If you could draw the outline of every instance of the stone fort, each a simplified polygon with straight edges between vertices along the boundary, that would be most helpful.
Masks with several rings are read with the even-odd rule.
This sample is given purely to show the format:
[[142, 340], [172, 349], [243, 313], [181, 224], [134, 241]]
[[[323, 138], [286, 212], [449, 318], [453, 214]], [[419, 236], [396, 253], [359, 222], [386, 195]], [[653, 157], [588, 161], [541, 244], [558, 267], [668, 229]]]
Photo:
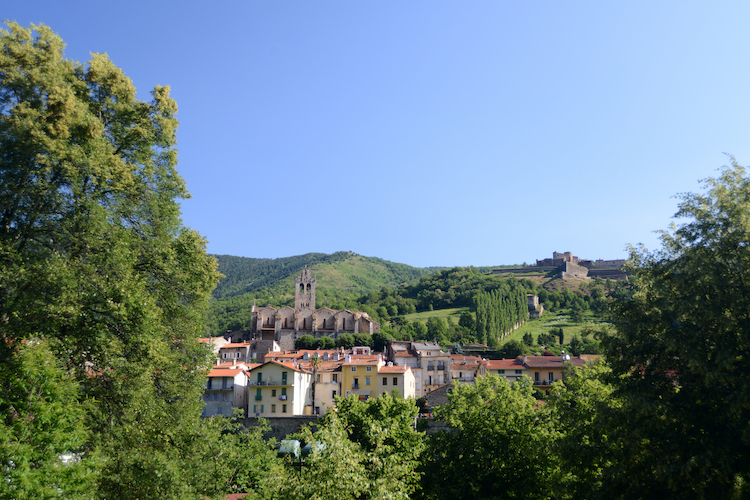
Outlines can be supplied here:
[[315, 308], [315, 296], [316, 278], [310, 275], [310, 271], [306, 266], [295, 280], [295, 303], [294, 308], [287, 306], [278, 309], [270, 305], [259, 307], [253, 305], [251, 319], [251, 335], [253, 340], [275, 340], [282, 350], [293, 350], [295, 342], [301, 335], [311, 335], [316, 338], [326, 336], [336, 339], [342, 334], [367, 333], [371, 334], [379, 331], [381, 325], [370, 318], [367, 313], [347, 310], [334, 310], [327, 308]]

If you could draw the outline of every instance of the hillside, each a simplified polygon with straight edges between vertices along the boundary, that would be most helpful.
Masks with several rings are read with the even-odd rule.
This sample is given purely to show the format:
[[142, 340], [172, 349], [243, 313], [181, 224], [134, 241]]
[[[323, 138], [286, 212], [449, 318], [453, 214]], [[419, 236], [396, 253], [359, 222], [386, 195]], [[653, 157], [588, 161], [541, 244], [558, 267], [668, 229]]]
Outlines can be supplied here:
[[332, 289], [342, 293], [352, 293], [359, 294], [385, 287], [394, 287], [404, 283], [410, 283], [424, 276], [434, 273], [438, 269], [422, 269], [373, 257], [366, 257], [350, 252], [337, 252], [333, 254], [311, 253], [298, 256], [273, 259], [262, 259], [220, 255], [215, 256], [219, 264], [219, 270], [224, 276], [212, 294], [215, 299], [238, 296], [264, 289], [284, 294], [292, 294], [294, 279], [304, 266], [308, 267], [316, 278], [320, 288]]

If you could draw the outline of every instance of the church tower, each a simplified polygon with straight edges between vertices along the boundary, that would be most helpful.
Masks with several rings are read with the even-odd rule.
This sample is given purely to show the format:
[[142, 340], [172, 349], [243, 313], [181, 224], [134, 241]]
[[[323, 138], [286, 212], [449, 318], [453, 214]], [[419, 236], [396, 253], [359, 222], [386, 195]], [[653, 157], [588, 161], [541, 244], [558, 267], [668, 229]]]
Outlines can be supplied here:
[[312, 309], [315, 309], [315, 278], [310, 275], [309, 269], [305, 266], [302, 271], [301, 276], [295, 279], [295, 310], [299, 310], [305, 307]]

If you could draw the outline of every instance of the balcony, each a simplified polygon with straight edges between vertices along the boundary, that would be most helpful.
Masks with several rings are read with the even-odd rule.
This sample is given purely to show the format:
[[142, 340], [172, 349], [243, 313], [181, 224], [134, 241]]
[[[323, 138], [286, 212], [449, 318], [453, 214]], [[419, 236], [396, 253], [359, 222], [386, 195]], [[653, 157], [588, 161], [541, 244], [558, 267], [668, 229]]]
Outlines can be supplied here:
[[279, 397], [278, 395], [278, 399], [282, 401], [286, 401], [287, 399], [287, 395], [280, 395]]
[[551, 386], [554, 382], [558, 382], [560, 380], [534, 380], [533, 384], [535, 385], [542, 386]]
[[262, 396], [260, 395], [256, 395], [255, 398], [256, 401], [262, 401]]
[[359, 384], [352, 384], [352, 388], [353, 390], [358, 389], [359, 389]]
[[250, 386], [266, 386], [287, 385], [286, 380], [282, 380], [282, 384], [278, 384], [275, 380], [269, 379], [266, 380], [258, 381], [257, 380], [253, 381], [249, 381], [248, 384]]

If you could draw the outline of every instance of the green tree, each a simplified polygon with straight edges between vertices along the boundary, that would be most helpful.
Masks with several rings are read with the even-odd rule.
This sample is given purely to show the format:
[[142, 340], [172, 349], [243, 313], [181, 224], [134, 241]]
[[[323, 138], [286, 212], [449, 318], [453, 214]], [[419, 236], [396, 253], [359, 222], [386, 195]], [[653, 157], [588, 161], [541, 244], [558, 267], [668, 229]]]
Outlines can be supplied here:
[[531, 333], [527, 332], [523, 337], [523, 341], [525, 345], [529, 346], [529, 347], [533, 345], [534, 343], [533, 335]]
[[549, 446], [556, 436], [552, 423], [533, 396], [533, 385], [527, 377], [511, 386], [508, 381], [495, 375], [476, 377], [474, 384], [460, 384], [448, 395], [450, 402], [434, 409], [436, 418], [446, 423], [452, 429], [430, 435], [426, 456], [424, 482], [427, 498], [481, 498], [485, 499], [528, 498], [551, 498], [553, 486], [560, 474]]
[[10, 358], [10, 350], [22, 340], [41, 339], [78, 379], [84, 397], [95, 403], [87, 407], [88, 448], [100, 453], [103, 463], [98, 487], [103, 496], [123, 498], [176, 497], [196, 491], [196, 479], [185, 474], [186, 442], [195, 438], [195, 426], [202, 409], [200, 396], [210, 353], [195, 340], [205, 332], [204, 317], [210, 293], [217, 281], [216, 260], [206, 254], [204, 239], [181, 224], [177, 200], [190, 196], [176, 170], [176, 107], [167, 87], [155, 87], [151, 102], [138, 101], [133, 83], [104, 55], [95, 53], [86, 65], [63, 59], [63, 41], [46, 26], [21, 27], [11, 22], [0, 37], [0, 253], [0, 361]]
[[316, 345], [315, 343], [316, 348], [323, 349], [332, 349], [336, 347], [335, 342], [332, 338], [327, 336], [323, 336], [316, 340]]
[[621, 417], [609, 435], [617, 445], [616, 464], [606, 471], [604, 483], [612, 498], [644, 496], [710, 498], [738, 498], [750, 495], [750, 377], [750, 356], [743, 354], [750, 350], [750, 313], [746, 299], [750, 294], [750, 181], [745, 170], [732, 157], [732, 165], [722, 168], [720, 176], [704, 180], [705, 192], [681, 194], [676, 218], [682, 222], [661, 233], [662, 250], [649, 252], [642, 248], [630, 249], [629, 270], [632, 274], [633, 293], [614, 302], [615, 334], [601, 339], [612, 368], [615, 393], [623, 401]]
[[608, 439], [609, 429], [608, 419], [613, 411], [619, 411], [620, 401], [612, 395], [613, 389], [605, 380], [612, 374], [610, 370], [603, 362], [593, 366], [580, 369], [573, 367], [568, 368], [561, 382], [554, 385], [547, 400], [547, 407], [551, 413], [551, 419], [558, 430], [558, 436], [553, 445], [553, 449], [559, 458], [562, 470], [567, 472], [556, 486], [557, 498], [602, 498], [601, 493], [603, 476], [602, 471], [612, 465], [609, 458], [611, 444]]
[[317, 341], [311, 334], [306, 334], [301, 336], [295, 340], [295, 349], [306, 349], [304, 350], [316, 349], [317, 345]]
[[[354, 395], [347, 398], [337, 398], [336, 403], [335, 418], [339, 418], [351, 441], [358, 444], [365, 454], [360, 463], [365, 466], [369, 487], [368, 498], [408, 498], [418, 487], [421, 474], [417, 470], [424, 445], [423, 434], [414, 430], [414, 421], [419, 410], [413, 399], [398, 398], [386, 393], [376, 398], [360, 401]], [[324, 418], [323, 425], [329, 425], [329, 411]]]
[[378, 352], [384, 352], [393, 339], [392, 336], [384, 332], [377, 332], [372, 335], [373, 345], [373, 349]]
[[427, 328], [429, 337], [433, 339], [441, 340], [446, 338], [447, 334], [447, 325], [444, 319], [439, 317], [433, 316], [428, 318], [426, 326]]
[[352, 348], [355, 344], [355, 339], [353, 335], [348, 333], [343, 334], [339, 335], [335, 342], [336, 347], [343, 347], [347, 349]]
[[[98, 469], [97, 459], [86, 447], [90, 430], [85, 426], [86, 402], [79, 402], [80, 386], [63, 368], [45, 343], [36, 341], [16, 346], [0, 364], [0, 433], [0, 461], [3, 479], [0, 483], [0, 498], [90, 498], [94, 495]], [[63, 456], [69, 457], [69, 465], [63, 465]]]

